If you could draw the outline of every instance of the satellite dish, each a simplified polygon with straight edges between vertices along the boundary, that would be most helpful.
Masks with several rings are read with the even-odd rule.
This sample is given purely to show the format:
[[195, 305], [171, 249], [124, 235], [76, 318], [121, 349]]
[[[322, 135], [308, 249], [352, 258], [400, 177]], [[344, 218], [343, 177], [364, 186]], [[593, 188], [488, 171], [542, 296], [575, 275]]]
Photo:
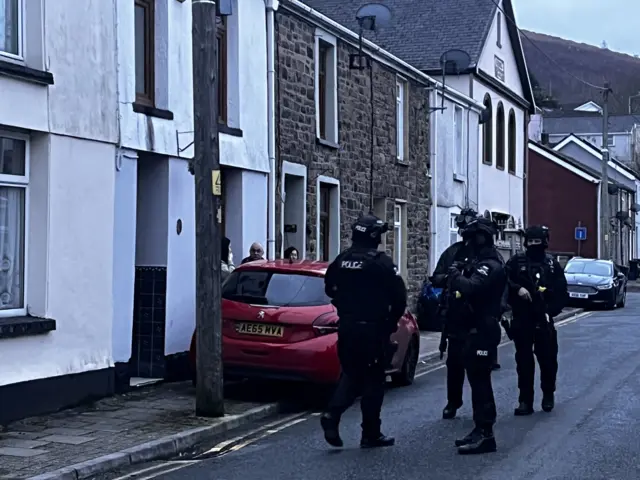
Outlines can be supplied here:
[[360, 26], [361, 30], [369, 30], [374, 31], [378, 28], [387, 26], [391, 21], [392, 16], [389, 8], [383, 4], [377, 3], [370, 3], [362, 6], [356, 13], [356, 18]]
[[458, 49], [452, 49], [443, 53], [440, 58], [440, 64], [444, 75], [458, 75], [467, 69], [471, 63], [471, 57], [466, 51]]
[[484, 124], [490, 121], [491, 119], [491, 113], [490, 109], [484, 107], [481, 111], [479, 118], [479, 124]]
[[608, 186], [608, 193], [611, 195], [617, 194], [618, 192], [618, 188], [616, 185], [610, 184]]
[[[458, 49], [451, 49], [443, 53], [440, 58], [440, 65], [442, 69], [442, 87], [443, 93], [446, 90], [446, 75], [459, 75], [469, 67], [471, 63], [471, 58], [466, 51]], [[445, 96], [443, 94], [440, 109], [443, 115], [445, 108], [444, 104]]]

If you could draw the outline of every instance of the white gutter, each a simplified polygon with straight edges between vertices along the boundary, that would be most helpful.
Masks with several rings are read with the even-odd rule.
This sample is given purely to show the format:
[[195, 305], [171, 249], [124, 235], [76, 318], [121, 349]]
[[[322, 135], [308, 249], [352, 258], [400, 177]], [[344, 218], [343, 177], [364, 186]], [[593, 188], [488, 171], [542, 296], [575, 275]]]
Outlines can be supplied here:
[[[438, 161], [437, 152], [437, 133], [438, 119], [440, 115], [437, 111], [434, 116], [432, 113], [429, 124], [431, 132], [430, 139], [431, 148], [430, 149], [431, 154], [430, 163], [431, 167], [430, 171], [431, 175], [431, 196], [432, 206], [430, 226], [431, 230], [430, 255], [430, 271], [433, 272], [437, 263], [438, 257], [437, 247], [438, 245], [437, 225], [438, 215], [438, 169], [437, 165]], [[430, 104], [434, 105], [438, 98], [437, 90], [433, 90], [429, 93], [430, 97]]]
[[[443, 87], [442, 83], [393, 55], [367, 39], [363, 39], [363, 47], [377, 54], [376, 60], [389, 66], [402, 69], [416, 80], [435, 86], [442, 91]], [[353, 45], [357, 46], [359, 42], [359, 35], [340, 24], [327, 17], [298, 0], [288, 0], [283, 8], [289, 8], [292, 6], [305, 12], [323, 26], [329, 27], [343, 36], [353, 41]], [[484, 105], [477, 101], [448, 86], [444, 86], [444, 90], [445, 94], [455, 98], [469, 105], [473, 109], [479, 112], [484, 110]]]
[[276, 130], [275, 103], [275, 13], [279, 6], [279, 0], [265, 0], [266, 12], [267, 54], [267, 104], [268, 116], [267, 120], [268, 128], [268, 154], [269, 160], [268, 189], [268, 211], [267, 234], [267, 258], [273, 261], [276, 257], [275, 253], [276, 233], [276, 215], [275, 211], [276, 203]]

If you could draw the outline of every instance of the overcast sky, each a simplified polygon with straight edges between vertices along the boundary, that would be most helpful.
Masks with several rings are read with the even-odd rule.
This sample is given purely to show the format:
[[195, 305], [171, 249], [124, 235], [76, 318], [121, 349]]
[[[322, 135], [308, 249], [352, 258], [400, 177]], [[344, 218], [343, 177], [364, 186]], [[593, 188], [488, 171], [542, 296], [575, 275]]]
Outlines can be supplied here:
[[514, 0], [517, 19], [520, 28], [599, 46], [606, 40], [609, 49], [630, 54], [640, 54], [640, 35], [636, 34], [638, 22], [640, 18], [640, 0]]

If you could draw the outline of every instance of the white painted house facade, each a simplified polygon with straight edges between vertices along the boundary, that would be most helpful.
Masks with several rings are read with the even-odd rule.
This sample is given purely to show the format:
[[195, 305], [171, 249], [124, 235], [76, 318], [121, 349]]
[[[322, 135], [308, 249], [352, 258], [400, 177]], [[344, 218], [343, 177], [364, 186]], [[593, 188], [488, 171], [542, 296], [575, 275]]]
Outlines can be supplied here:
[[4, 2], [0, 22], [0, 244], [0, 357], [0, 396], [3, 400], [0, 412], [0, 424], [31, 414], [59, 408], [87, 397], [108, 394], [113, 390], [112, 321], [113, 317], [114, 207], [116, 191], [116, 148], [119, 138], [116, 110], [117, 74], [114, 50], [116, 44], [113, 2], [79, 2], [67, 0], [45, 1], [14, 1]]
[[464, 207], [471, 207], [477, 210], [479, 201], [478, 193], [479, 189], [479, 121], [483, 106], [481, 102], [475, 102], [469, 98], [452, 92], [446, 94], [443, 102], [441, 90], [434, 91], [431, 100], [432, 108], [445, 108], [431, 112], [430, 118], [431, 156], [431, 190], [433, 201], [431, 212], [431, 237], [430, 264], [433, 268], [444, 250], [460, 239], [455, 221], [456, 217]]
[[489, 211], [501, 229], [499, 240], [506, 241], [502, 229], [512, 222], [515, 227], [523, 227], [527, 223], [525, 210], [527, 146], [530, 116], [535, 113], [535, 106], [527, 69], [518, 32], [514, 24], [513, 9], [510, 1], [501, 1], [499, 9], [495, 10], [477, 61], [468, 74], [451, 78], [450, 84], [483, 104], [487, 110], [480, 130], [479, 181], [479, 212]]
[[[187, 353], [195, 326], [195, 223], [194, 178], [188, 171], [188, 160], [193, 157], [193, 100], [191, 2], [171, 0], [116, 0], [117, 12], [119, 111], [121, 134], [116, 176], [114, 286], [114, 328], [113, 339], [117, 386], [146, 380], [182, 378], [187, 374]], [[267, 247], [267, 222], [270, 161], [268, 151], [267, 42], [266, 22], [267, 12], [264, 0], [232, 0], [230, 11], [222, 12], [218, 19], [219, 74], [220, 85], [218, 102], [223, 199], [219, 217], [224, 235], [229, 237], [236, 264], [247, 254], [251, 243], [258, 241]], [[140, 30], [154, 24], [153, 32]]]

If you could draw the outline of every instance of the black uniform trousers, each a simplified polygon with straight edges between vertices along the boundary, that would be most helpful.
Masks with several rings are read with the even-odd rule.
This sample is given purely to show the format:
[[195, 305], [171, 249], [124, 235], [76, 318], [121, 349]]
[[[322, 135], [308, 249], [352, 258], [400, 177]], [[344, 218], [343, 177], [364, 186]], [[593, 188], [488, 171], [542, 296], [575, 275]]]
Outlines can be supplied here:
[[456, 408], [462, 407], [463, 389], [465, 373], [471, 388], [472, 398], [473, 418], [476, 426], [483, 428], [490, 428], [495, 424], [497, 413], [491, 379], [492, 368], [497, 354], [497, 345], [486, 349], [487, 342], [477, 342], [477, 333], [464, 338], [450, 338], [448, 343], [447, 366], [447, 390], [449, 406]]
[[543, 394], [553, 394], [556, 389], [556, 379], [558, 368], [558, 351], [557, 332], [553, 324], [536, 326], [524, 318], [513, 330], [513, 338], [516, 351], [515, 356], [518, 377], [519, 401], [532, 405], [534, 401], [535, 356], [538, 362], [540, 370], [540, 383]]
[[374, 328], [354, 326], [346, 331], [339, 332], [338, 351], [342, 372], [338, 385], [328, 406], [328, 412], [337, 419], [354, 403], [357, 397], [361, 395], [362, 427], [363, 436], [378, 437], [381, 433], [381, 410], [385, 392], [386, 368], [386, 353], [383, 347], [388, 344], [388, 340], [382, 341], [381, 336]]

